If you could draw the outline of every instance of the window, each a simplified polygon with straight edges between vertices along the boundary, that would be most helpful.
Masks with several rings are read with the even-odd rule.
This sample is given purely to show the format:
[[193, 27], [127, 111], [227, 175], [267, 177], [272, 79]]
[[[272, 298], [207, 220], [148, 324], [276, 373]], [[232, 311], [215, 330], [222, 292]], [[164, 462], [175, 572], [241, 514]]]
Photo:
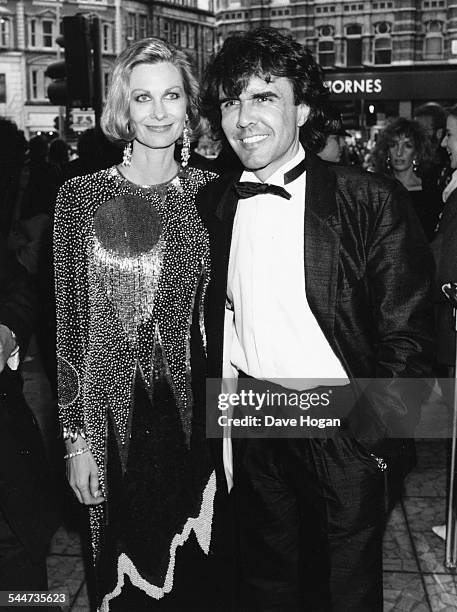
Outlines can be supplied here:
[[9, 17], [0, 17], [0, 47], [9, 47], [11, 43], [11, 23]]
[[190, 24], [189, 23], [188, 36], [188, 48], [190, 49], [194, 49], [195, 47], [195, 26]]
[[171, 27], [172, 37], [171, 35], [171, 40], [172, 44], [177, 45], [175, 46], [179, 45], [179, 25], [176, 21], [172, 21]]
[[443, 45], [442, 22], [438, 21], [431, 21], [426, 24], [426, 34], [424, 44], [424, 58], [429, 60], [438, 59], [442, 59], [443, 51]]
[[113, 48], [113, 40], [112, 42], [113, 30], [111, 24], [104, 23], [102, 27], [102, 51], [107, 53], [112, 52]]
[[47, 20], [42, 20], [42, 47], [52, 48], [54, 43], [53, 38], [53, 21]]
[[103, 97], [105, 100], [108, 92], [110, 81], [110, 72], [104, 71], [103, 74]]
[[30, 71], [30, 100], [42, 100], [46, 97], [44, 89], [44, 69], [40, 68], [32, 68]]
[[147, 15], [141, 14], [139, 16], [139, 38], [146, 38], [148, 35], [148, 28]]
[[386, 36], [387, 37], [381, 37], [375, 38], [374, 43], [374, 62], [376, 65], [381, 64], [390, 64], [392, 57], [392, 43], [391, 38]]
[[127, 25], [126, 36], [128, 40], [133, 40], [135, 37], [135, 14], [133, 13], [128, 13], [127, 16]]
[[318, 43], [318, 58], [319, 64], [323, 67], [329, 67], [335, 65], [335, 45], [333, 40], [319, 40]]
[[163, 22], [163, 32], [162, 37], [167, 41], [169, 41], [170, 37], [170, 24], [168, 20], [164, 19]]
[[0, 103], [6, 103], [6, 75], [4, 74], [0, 74]]
[[188, 27], [186, 23], [181, 23], [181, 37], [180, 46], [183, 48], [187, 48], [188, 44]]
[[37, 46], [37, 42], [36, 29], [37, 23], [35, 19], [31, 19], [29, 23], [29, 46], [31, 47], [35, 47]]
[[362, 29], [359, 24], [355, 24], [346, 26], [346, 66], [360, 66], [362, 63], [362, 40], [361, 35]]

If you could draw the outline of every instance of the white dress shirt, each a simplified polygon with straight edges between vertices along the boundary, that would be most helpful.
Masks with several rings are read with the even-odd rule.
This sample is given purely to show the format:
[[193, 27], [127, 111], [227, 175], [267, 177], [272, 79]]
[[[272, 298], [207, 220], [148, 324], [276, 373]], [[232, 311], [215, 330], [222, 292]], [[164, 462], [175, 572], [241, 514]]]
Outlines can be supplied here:
[[[229, 263], [227, 293], [227, 307], [233, 313], [227, 313], [226, 321], [232, 328], [225, 334], [230, 346], [224, 353], [232, 367], [258, 379], [269, 380], [290, 388], [301, 390], [323, 384], [322, 379], [332, 380], [331, 384], [344, 384], [348, 382], [345, 370], [326, 339], [307, 302], [305, 288], [304, 251], [304, 221], [306, 178], [305, 172], [293, 181], [284, 186], [284, 175], [305, 158], [301, 147], [296, 156], [275, 172], [266, 182], [284, 187], [292, 196], [290, 200], [271, 194], [262, 194], [239, 200], [234, 221]], [[244, 171], [240, 181], [261, 182], [252, 172]], [[223, 375], [234, 372], [227, 363]]]

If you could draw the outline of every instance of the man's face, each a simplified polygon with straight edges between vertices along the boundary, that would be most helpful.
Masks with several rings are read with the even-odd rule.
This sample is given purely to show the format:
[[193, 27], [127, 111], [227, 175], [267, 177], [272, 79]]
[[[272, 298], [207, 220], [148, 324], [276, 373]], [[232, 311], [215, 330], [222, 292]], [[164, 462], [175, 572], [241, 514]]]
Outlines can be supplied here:
[[299, 127], [303, 125], [308, 117], [310, 108], [305, 104], [295, 105], [292, 85], [288, 78], [282, 77], [271, 77], [270, 83], [257, 76], [252, 76], [245, 89], [238, 98], [231, 98], [220, 90], [220, 103], [222, 128], [230, 144], [246, 168], [253, 171], [259, 179], [264, 181], [282, 165], [294, 157], [299, 148]]

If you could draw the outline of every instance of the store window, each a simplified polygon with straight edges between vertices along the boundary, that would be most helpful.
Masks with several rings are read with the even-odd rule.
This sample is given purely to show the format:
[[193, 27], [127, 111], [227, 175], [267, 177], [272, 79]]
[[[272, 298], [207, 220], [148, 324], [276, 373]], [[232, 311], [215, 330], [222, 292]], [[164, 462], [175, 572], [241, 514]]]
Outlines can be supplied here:
[[362, 63], [362, 27], [358, 24], [355, 24], [346, 26], [346, 66], [360, 66]]

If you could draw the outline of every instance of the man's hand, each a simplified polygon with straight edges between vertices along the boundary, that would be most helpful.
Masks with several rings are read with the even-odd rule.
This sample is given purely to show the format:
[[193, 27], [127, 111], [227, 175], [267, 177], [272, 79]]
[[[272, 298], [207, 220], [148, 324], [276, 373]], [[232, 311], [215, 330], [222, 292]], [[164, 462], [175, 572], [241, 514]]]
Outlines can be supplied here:
[[0, 323], [0, 372], [3, 371], [11, 354], [16, 347], [16, 342], [13, 337], [11, 330], [6, 326]]

